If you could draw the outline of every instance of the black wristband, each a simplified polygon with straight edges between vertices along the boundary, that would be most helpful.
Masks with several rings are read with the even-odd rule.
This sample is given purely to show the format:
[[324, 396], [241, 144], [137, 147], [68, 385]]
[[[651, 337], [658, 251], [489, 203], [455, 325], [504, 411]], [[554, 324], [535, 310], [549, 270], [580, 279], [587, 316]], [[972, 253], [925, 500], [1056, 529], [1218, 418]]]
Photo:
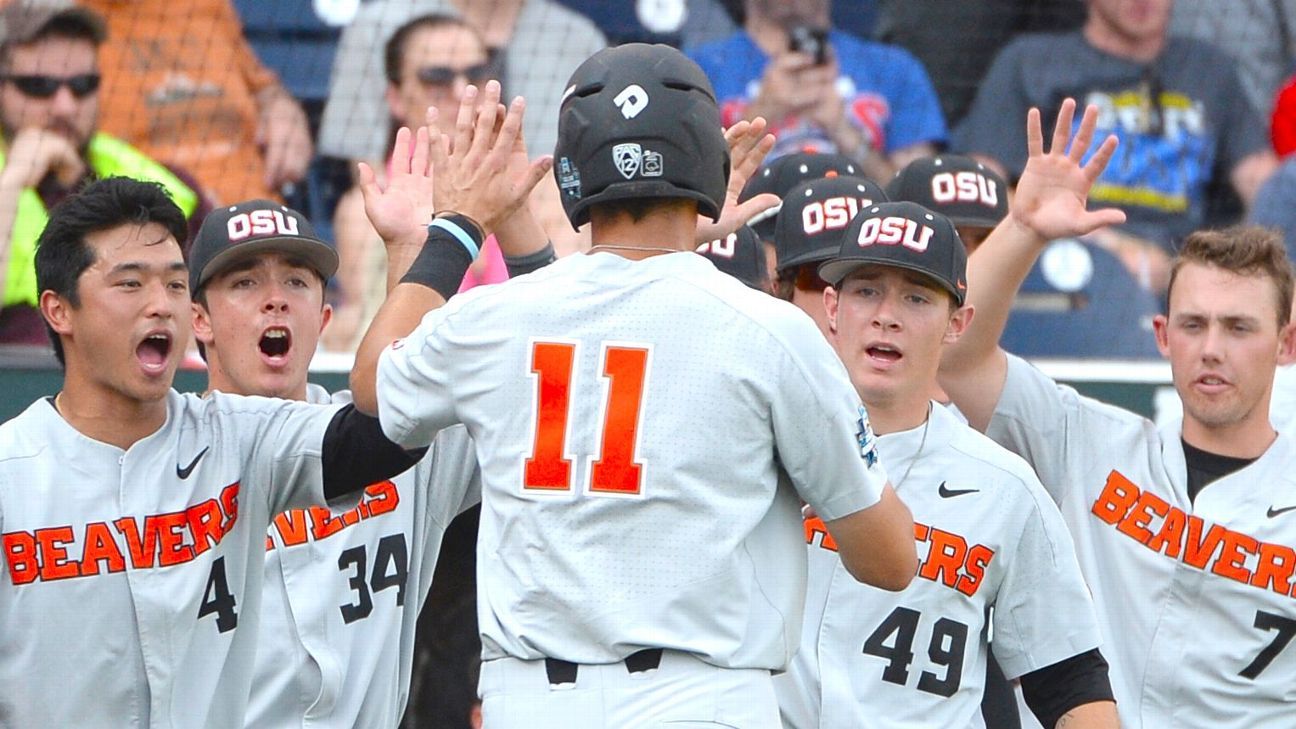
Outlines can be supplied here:
[[[422, 248], [406, 273], [401, 279], [401, 283], [412, 283], [425, 286], [436, 291], [447, 300], [457, 292], [468, 269], [475, 257], [473, 251], [480, 248], [481, 240], [480, 229], [466, 217], [452, 214], [438, 219], [428, 229], [428, 236]], [[468, 247], [470, 243], [474, 246], [472, 251]], [[451, 232], [450, 226], [458, 230]]]
[[510, 278], [521, 276], [540, 269], [556, 260], [556, 255], [551, 241], [546, 243], [545, 247], [533, 253], [516, 257], [504, 256], [506, 267]]

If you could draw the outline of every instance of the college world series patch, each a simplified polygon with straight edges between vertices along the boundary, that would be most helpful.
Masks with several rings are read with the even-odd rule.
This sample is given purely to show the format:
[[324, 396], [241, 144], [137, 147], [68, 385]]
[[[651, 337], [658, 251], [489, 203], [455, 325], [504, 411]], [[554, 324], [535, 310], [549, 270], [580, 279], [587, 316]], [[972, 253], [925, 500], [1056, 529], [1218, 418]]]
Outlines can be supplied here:
[[859, 414], [857, 422], [857, 440], [859, 444], [861, 458], [871, 467], [876, 465], [878, 460], [876, 449], [877, 438], [871, 428], [866, 408], [861, 405], [858, 410]]

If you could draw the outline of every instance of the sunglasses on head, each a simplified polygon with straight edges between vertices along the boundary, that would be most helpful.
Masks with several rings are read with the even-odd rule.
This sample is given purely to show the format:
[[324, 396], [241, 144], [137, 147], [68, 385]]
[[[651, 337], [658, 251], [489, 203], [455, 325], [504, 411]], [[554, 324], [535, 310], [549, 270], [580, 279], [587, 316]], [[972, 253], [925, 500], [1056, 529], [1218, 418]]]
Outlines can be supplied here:
[[46, 99], [53, 97], [61, 87], [66, 86], [75, 98], [82, 99], [97, 91], [101, 81], [101, 75], [96, 73], [82, 74], [69, 77], [59, 77], [39, 75], [6, 75], [0, 78], [4, 81], [11, 83], [24, 95], [35, 98]]
[[458, 77], [463, 77], [467, 82], [477, 84], [487, 81], [492, 77], [493, 69], [492, 64], [484, 63], [462, 68], [457, 68], [446, 66], [428, 66], [420, 68], [416, 71], [416, 77], [423, 84], [433, 86], [447, 86], [453, 83]]

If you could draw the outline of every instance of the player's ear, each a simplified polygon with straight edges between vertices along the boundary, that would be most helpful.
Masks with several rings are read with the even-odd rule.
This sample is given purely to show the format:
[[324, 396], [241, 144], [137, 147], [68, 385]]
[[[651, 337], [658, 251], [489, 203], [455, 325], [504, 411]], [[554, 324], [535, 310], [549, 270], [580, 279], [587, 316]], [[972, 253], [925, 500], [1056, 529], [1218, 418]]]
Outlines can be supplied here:
[[956, 308], [952, 313], [943, 340], [944, 344], [951, 344], [958, 341], [967, 330], [975, 314], [974, 306], [967, 305]]
[[837, 331], [837, 319], [839, 299], [837, 290], [832, 286], [827, 286], [824, 290], [824, 305], [829, 329], [834, 335]]
[[43, 317], [56, 334], [71, 335], [71, 324], [70, 320], [73, 308], [70, 301], [52, 290], [46, 290], [41, 293], [39, 301], [40, 310]]
[[331, 304], [325, 303], [322, 308], [321, 317], [320, 333], [322, 333], [330, 322], [333, 314], [333, 308]]
[[212, 331], [210, 316], [205, 307], [197, 301], [191, 302], [192, 328], [195, 339], [206, 347], [210, 347], [214, 338]]
[[1168, 343], [1168, 318], [1164, 315], [1156, 315], [1153, 320], [1153, 325], [1156, 342], [1157, 347], [1161, 355], [1168, 358], [1170, 353]]
[[1296, 362], [1296, 321], [1289, 321], [1279, 332], [1278, 365], [1290, 365]]

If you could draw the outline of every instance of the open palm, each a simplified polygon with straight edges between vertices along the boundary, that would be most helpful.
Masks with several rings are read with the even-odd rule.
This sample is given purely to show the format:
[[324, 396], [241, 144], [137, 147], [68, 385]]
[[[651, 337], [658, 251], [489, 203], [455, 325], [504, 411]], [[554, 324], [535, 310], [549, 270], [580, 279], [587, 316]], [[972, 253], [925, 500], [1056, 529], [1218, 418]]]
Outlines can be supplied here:
[[1082, 162], [1092, 143], [1098, 115], [1097, 107], [1088, 105], [1074, 139], [1070, 135], [1076, 103], [1068, 98], [1063, 102], [1056, 122], [1050, 149], [1045, 153], [1039, 110], [1033, 108], [1028, 115], [1027, 141], [1029, 157], [1016, 189], [1011, 212], [1014, 218], [1047, 240], [1084, 235], [1102, 227], [1125, 222], [1125, 213], [1112, 207], [1088, 212], [1086, 205], [1089, 192], [1108, 164], [1117, 146], [1115, 135], [1108, 136], [1087, 163]]
[[427, 128], [420, 128], [414, 136], [408, 128], [402, 127], [397, 133], [391, 158], [391, 170], [385, 186], [379, 184], [373, 171], [366, 163], [359, 164], [359, 184], [364, 200], [365, 212], [371, 224], [382, 239], [387, 243], [405, 242], [421, 245], [426, 235], [426, 227], [434, 211], [434, 175], [430, 164], [429, 135]]
[[767, 126], [764, 118], [758, 117], [750, 122], [740, 121], [725, 132], [726, 141], [729, 147], [731, 171], [719, 219], [714, 221], [707, 217], [699, 215], [696, 242], [700, 243], [723, 238], [736, 231], [756, 215], [779, 204], [781, 200], [777, 196], [767, 193], [756, 196], [740, 204], [738, 199], [747, 182], [758, 169], [775, 142], [774, 136], [765, 132]]

